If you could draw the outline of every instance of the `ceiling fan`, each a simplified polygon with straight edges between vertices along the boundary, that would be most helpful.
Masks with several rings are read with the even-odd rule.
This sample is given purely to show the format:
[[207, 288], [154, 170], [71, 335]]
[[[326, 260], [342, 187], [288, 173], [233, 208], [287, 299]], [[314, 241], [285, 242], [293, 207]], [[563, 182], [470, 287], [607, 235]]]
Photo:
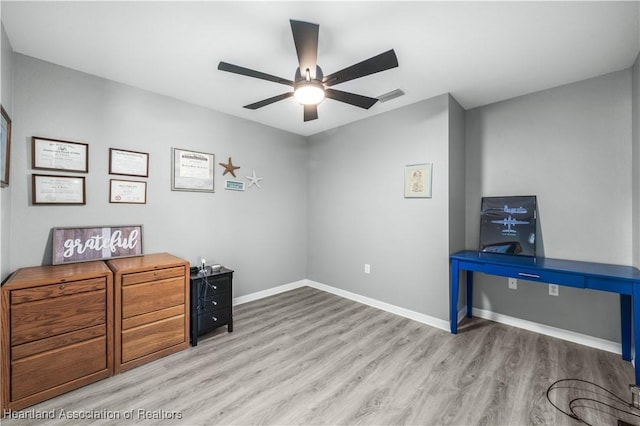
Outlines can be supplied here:
[[369, 110], [379, 99], [330, 88], [331, 86], [393, 68], [398, 67], [398, 61], [393, 49], [387, 51], [341, 70], [325, 76], [317, 63], [317, 57], [319, 25], [302, 21], [290, 20], [291, 27], [299, 64], [293, 81], [221, 61], [218, 66], [218, 70], [234, 73], [274, 82], [293, 87], [293, 91], [285, 93], [244, 106], [246, 108], [254, 110], [288, 98], [293, 96], [300, 103], [304, 106], [304, 122], [318, 119], [317, 106], [325, 97]]

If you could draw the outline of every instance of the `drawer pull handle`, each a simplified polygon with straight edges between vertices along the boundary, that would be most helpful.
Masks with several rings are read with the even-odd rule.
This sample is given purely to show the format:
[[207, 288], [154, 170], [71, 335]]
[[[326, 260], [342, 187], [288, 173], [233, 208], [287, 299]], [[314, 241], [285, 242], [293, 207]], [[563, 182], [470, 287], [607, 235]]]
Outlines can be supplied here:
[[519, 276], [524, 277], [535, 278], [539, 279], [540, 277], [540, 275], [528, 273], [518, 273]]
[[59, 287], [60, 290], [63, 290], [66, 286], [65, 284], [61, 284]]
[[218, 318], [214, 316], [212, 317], [213, 321], [216, 321], [217, 323], [218, 319]]
[[214, 306], [218, 304], [217, 303], [216, 301], [212, 301], [212, 303]]

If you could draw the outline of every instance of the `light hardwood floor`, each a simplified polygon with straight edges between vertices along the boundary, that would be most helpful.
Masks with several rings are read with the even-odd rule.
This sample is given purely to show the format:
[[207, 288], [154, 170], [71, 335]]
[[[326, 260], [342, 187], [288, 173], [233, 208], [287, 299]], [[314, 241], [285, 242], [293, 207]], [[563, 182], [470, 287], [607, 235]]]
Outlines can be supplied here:
[[[69, 424], [130, 424], [205, 425], [223, 424], [302, 425], [477, 425], [580, 424], [554, 409], [546, 399], [546, 390], [556, 379], [579, 378], [594, 381], [629, 400], [628, 384], [634, 381], [632, 363], [622, 361], [620, 356], [481, 319], [465, 320], [456, 335], [318, 290], [306, 287], [234, 307], [234, 333], [226, 333], [226, 326], [200, 339], [198, 346], [90, 385], [29, 408], [22, 413], [55, 411], [55, 421], [4, 419], [2, 425]], [[594, 390], [588, 387], [577, 393], [565, 386], [551, 394], [558, 405], [565, 406], [572, 395], [583, 394], [593, 396]], [[591, 424], [616, 424], [615, 418], [601, 411], [582, 409]], [[120, 419], [79, 420], [60, 419], [61, 409], [67, 415], [119, 415]], [[142, 420], [139, 411], [165, 418]], [[123, 419], [133, 409], [133, 421]]]

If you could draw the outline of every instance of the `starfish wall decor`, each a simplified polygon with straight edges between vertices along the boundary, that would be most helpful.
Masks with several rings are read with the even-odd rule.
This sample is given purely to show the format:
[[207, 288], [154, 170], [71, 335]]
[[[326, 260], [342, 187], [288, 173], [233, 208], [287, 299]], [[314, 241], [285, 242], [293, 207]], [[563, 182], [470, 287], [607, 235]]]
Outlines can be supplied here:
[[259, 183], [260, 180], [265, 179], [262, 177], [257, 177], [254, 169], [253, 172], [252, 176], [244, 176], [249, 180], [249, 184], [248, 186], [250, 187], [254, 185], [258, 187], [258, 188], [262, 188], [261, 187]]
[[230, 172], [233, 177], [236, 177], [235, 170], [239, 169], [241, 167], [237, 166], [234, 166], [232, 162], [232, 158], [230, 156], [228, 159], [228, 163], [219, 163], [219, 165], [225, 168], [224, 173], [223, 171], [223, 176]]

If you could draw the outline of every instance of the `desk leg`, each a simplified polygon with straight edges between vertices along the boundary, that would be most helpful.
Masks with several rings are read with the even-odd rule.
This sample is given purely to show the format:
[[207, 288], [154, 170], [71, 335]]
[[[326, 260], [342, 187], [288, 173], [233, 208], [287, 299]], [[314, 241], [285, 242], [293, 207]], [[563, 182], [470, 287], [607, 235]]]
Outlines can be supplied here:
[[628, 295], [620, 294], [621, 329], [622, 354], [622, 358], [627, 361], [631, 361], [631, 344], [632, 322], [631, 309], [632, 311], [632, 296]]
[[473, 293], [473, 272], [467, 269], [466, 274], [466, 280], [467, 302], [467, 318], [472, 318]]
[[640, 353], [640, 285], [634, 284], [633, 287], [632, 306], [633, 334], [634, 351], [635, 369], [635, 376], [636, 384], [640, 384], [640, 363], [638, 358]]
[[452, 334], [457, 334], [457, 308], [459, 288], [459, 261], [455, 259], [451, 259], [451, 269], [450, 310], [450, 326]]

